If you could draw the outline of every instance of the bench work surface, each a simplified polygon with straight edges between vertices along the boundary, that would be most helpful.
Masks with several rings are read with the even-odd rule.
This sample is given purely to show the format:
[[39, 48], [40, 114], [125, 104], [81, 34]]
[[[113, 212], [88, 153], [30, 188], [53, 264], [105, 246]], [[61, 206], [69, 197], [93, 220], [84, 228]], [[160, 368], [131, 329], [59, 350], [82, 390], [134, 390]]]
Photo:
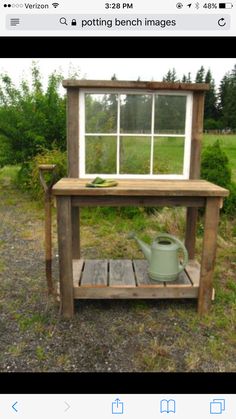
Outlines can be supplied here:
[[125, 180], [117, 179], [118, 185], [114, 187], [102, 188], [93, 188], [84, 186], [90, 181], [89, 179], [67, 178], [61, 178], [53, 187], [53, 195], [90, 196], [102, 196], [106, 195], [117, 196], [170, 196], [177, 196], [214, 197], [223, 197], [228, 196], [229, 191], [225, 189], [207, 181], [203, 180], [133, 180]]

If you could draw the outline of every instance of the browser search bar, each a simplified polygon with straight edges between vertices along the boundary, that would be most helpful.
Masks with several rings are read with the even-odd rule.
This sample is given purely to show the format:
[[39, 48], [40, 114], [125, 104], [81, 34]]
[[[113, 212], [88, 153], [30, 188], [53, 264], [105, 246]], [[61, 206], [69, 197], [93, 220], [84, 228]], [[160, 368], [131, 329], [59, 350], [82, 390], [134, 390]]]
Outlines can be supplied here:
[[66, 14], [62, 15], [56, 14], [50, 14], [46, 15], [38, 14], [12, 14], [6, 16], [6, 29], [13, 31], [77, 31], [81, 32], [92, 31], [104, 31], [108, 32], [117, 31], [126, 31], [130, 29], [140, 31], [225, 31], [230, 29], [230, 15], [224, 14], [211, 15], [203, 14], [196, 15], [190, 14], [177, 15], [173, 14], [164, 14], [160, 15], [150, 14], [129, 14], [121, 15], [87, 14]]

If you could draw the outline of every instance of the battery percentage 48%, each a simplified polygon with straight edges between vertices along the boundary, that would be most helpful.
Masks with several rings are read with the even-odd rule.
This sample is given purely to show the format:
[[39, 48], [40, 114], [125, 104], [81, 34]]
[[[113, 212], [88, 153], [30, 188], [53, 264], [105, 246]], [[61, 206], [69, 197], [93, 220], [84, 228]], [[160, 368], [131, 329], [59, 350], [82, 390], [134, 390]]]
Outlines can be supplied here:
[[203, 8], [208, 9], [217, 9], [218, 7], [217, 3], [204, 3]]

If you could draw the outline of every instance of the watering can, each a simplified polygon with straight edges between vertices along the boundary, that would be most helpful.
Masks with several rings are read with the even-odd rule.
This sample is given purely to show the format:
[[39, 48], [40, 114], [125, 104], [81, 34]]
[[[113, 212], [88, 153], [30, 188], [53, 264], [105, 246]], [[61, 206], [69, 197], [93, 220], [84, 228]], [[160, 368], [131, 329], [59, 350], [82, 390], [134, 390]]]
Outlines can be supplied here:
[[[177, 279], [179, 274], [183, 271], [188, 262], [188, 254], [186, 249], [183, 243], [178, 239], [172, 235], [163, 233], [158, 235], [150, 246], [138, 238], [135, 233], [131, 233], [128, 238], [134, 238], [140, 247], [145, 256], [149, 263], [148, 273], [151, 279], [158, 281], [172, 281]], [[184, 258], [183, 263], [180, 262], [179, 257], [179, 252], [180, 248], [182, 250]]]

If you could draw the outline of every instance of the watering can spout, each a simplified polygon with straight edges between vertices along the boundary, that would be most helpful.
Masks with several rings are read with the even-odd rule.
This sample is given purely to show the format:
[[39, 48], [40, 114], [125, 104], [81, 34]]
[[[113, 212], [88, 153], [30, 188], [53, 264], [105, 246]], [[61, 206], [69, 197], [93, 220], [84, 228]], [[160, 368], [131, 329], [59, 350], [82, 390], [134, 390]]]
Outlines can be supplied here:
[[131, 239], [135, 239], [135, 240], [138, 244], [144, 255], [150, 264], [151, 260], [151, 246], [150, 246], [138, 238], [135, 233], [134, 234], [133, 232], [129, 234], [129, 238]]

